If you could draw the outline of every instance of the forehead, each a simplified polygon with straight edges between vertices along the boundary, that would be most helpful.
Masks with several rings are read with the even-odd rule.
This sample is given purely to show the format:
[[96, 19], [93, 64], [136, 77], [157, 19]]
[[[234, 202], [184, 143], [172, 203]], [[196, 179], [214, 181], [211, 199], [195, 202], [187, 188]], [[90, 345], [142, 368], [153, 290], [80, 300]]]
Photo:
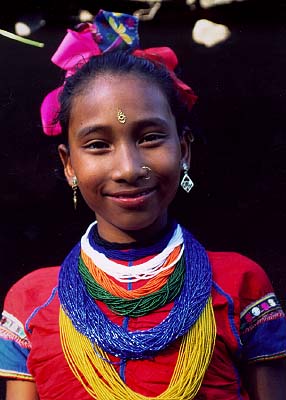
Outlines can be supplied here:
[[81, 92], [74, 99], [72, 105], [72, 112], [75, 113], [79, 106], [87, 107], [89, 108], [93, 107], [93, 111], [103, 111], [104, 109], [125, 108], [139, 109], [142, 111], [152, 110], [153, 113], [171, 113], [168, 100], [164, 92], [158, 84], [144, 76], [139, 76], [132, 73], [126, 74], [112, 74], [108, 73], [102, 74], [89, 80]]
[[151, 88], [152, 90], [156, 90], [161, 92], [164, 97], [165, 95], [164, 91], [160, 86], [155, 80], [150, 77], [146, 75], [134, 72], [121, 72], [108, 71], [104, 72], [100, 72], [97, 76], [95, 76], [91, 79], [87, 85], [89, 87], [112, 87], [116, 88], [117, 84], [125, 85], [125, 87], [131, 86], [136, 87], [140, 90], [142, 88]]

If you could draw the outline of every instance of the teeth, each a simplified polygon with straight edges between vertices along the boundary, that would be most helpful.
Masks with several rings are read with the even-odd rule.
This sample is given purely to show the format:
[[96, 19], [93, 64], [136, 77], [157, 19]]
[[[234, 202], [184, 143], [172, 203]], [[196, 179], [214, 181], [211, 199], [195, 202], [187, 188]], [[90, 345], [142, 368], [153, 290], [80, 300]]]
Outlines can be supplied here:
[[130, 197], [134, 198], [142, 196], [148, 194], [146, 193], [150, 193], [146, 191], [144, 192], [142, 192], [135, 195], [121, 195], [116, 197], [121, 198], [132, 198]]

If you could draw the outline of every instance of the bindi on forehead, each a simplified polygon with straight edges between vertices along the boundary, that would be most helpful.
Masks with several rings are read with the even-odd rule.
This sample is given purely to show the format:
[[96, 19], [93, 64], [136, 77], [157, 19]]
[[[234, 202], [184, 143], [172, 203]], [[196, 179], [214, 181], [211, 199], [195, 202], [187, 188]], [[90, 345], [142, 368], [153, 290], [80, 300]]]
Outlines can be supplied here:
[[119, 123], [124, 124], [125, 124], [125, 123], [127, 119], [127, 118], [123, 111], [119, 109], [118, 108], [117, 115], [117, 121], [118, 119]]

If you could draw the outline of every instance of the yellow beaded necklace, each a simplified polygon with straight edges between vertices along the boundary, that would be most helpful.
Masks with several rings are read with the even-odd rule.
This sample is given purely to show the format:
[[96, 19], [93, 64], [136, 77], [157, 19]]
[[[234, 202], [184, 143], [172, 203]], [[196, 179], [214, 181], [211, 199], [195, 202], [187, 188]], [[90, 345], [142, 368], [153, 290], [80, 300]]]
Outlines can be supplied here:
[[174, 371], [171, 380], [167, 389], [157, 397], [147, 397], [135, 392], [126, 385], [122, 380], [112, 364], [105, 360], [109, 359], [107, 354], [100, 347], [92, 345], [88, 338], [77, 331], [70, 320], [61, 307], [59, 321], [61, 342], [63, 351], [70, 368], [76, 377], [93, 399], [102, 400], [181, 400], [193, 400], [200, 388], [204, 376], [212, 356], [215, 342], [216, 332], [216, 327], [211, 298], [209, 298], [205, 308], [196, 322], [187, 334], [183, 337]]

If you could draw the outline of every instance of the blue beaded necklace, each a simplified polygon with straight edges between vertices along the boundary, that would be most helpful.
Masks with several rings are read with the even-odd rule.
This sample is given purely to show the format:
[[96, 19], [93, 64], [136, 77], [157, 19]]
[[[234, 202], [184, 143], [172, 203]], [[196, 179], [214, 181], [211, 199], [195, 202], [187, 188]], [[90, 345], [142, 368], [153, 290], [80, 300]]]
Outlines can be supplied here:
[[96, 344], [108, 353], [124, 359], [141, 359], [150, 357], [159, 351], [165, 348], [172, 342], [186, 333], [198, 319], [207, 302], [210, 295], [212, 282], [211, 269], [206, 251], [202, 246], [186, 229], [182, 228], [185, 248], [186, 277], [181, 292], [174, 302], [173, 308], [165, 319], [159, 324], [149, 330], [129, 332], [125, 329], [109, 320], [96, 304], [94, 299], [90, 297], [78, 270], [78, 263], [80, 251], [80, 242], [75, 246], [62, 264], [59, 277], [59, 296], [62, 307], [76, 329], [90, 340], [92, 344]]
[[102, 253], [109, 258], [114, 260], [118, 260], [132, 262], [155, 254], [159, 254], [165, 248], [172, 237], [175, 231], [177, 224], [173, 220], [169, 222], [167, 227], [157, 241], [154, 240], [146, 243], [146, 245], [135, 242], [126, 244], [111, 243], [107, 242], [101, 238], [98, 233], [96, 223], [91, 229], [89, 237], [89, 241], [92, 247], [99, 252]]

